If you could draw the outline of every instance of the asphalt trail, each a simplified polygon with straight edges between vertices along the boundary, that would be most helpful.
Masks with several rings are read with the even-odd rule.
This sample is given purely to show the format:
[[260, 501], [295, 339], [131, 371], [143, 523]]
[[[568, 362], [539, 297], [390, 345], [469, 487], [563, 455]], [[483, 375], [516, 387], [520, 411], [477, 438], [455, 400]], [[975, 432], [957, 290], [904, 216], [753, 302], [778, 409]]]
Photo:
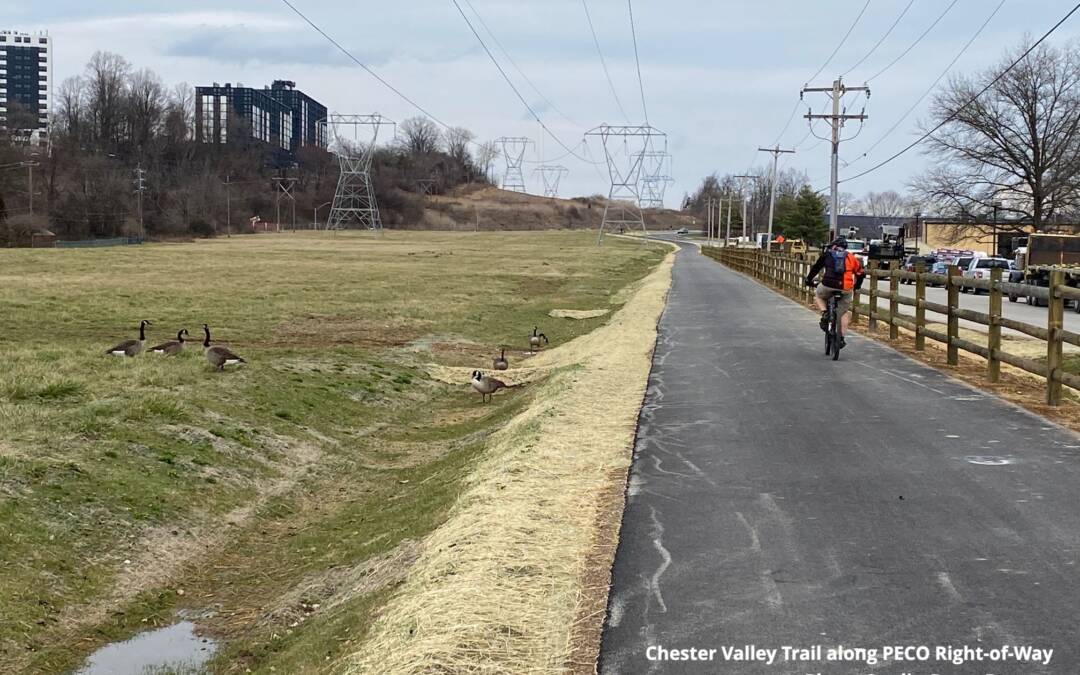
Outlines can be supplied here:
[[[678, 256], [640, 423], [600, 660], [601, 673], [894, 674], [1080, 674], [1080, 437], [859, 336], [852, 336], [838, 363], [828, 360], [814, 314], [684, 246]], [[901, 664], [724, 662], [649, 661], [648, 646], [718, 648], [753, 644], [759, 647], [929, 645], [981, 646], [1028, 645], [1055, 650], [1049, 666], [1015, 664]]]

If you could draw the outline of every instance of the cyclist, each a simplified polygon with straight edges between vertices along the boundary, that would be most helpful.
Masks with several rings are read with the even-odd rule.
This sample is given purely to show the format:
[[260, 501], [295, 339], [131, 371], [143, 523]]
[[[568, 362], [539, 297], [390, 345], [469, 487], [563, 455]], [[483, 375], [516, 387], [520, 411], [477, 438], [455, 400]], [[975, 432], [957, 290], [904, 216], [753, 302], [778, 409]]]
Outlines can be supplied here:
[[823, 331], [828, 331], [827, 301], [833, 293], [840, 292], [840, 297], [837, 303], [837, 311], [841, 317], [840, 344], [841, 348], [846, 344], [844, 339], [850, 320], [850, 312], [854, 290], [861, 288], [865, 273], [862, 265], [857, 256], [848, 251], [848, 242], [843, 236], [839, 236], [828, 245], [811, 268], [805, 281], [808, 286], [813, 287], [815, 276], [824, 269], [823, 278], [815, 293], [815, 304], [822, 313], [820, 324]]

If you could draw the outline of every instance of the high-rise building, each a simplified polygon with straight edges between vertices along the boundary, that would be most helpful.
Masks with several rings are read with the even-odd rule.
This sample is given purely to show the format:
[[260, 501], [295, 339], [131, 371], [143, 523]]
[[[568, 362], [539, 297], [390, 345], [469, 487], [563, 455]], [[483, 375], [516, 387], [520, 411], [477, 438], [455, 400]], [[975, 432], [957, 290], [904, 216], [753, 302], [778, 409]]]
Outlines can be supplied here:
[[249, 137], [270, 145], [279, 157], [294, 159], [296, 151], [305, 146], [327, 148], [326, 107], [295, 88], [294, 82], [280, 80], [263, 89], [216, 83], [196, 88], [196, 138], [202, 143], [223, 144], [239, 141], [235, 134], [242, 134], [245, 140]]
[[28, 139], [37, 142], [43, 142], [47, 138], [51, 121], [52, 109], [52, 48], [51, 37], [44, 33], [30, 34], [11, 31], [0, 31], [0, 126], [18, 125], [18, 132], [24, 132]]

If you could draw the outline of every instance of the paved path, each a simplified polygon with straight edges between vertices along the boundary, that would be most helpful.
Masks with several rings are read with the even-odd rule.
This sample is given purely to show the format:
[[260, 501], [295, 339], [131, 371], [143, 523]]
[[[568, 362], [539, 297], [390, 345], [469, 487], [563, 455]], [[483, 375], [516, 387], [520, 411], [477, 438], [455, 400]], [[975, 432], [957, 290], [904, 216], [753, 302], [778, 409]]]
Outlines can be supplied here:
[[[600, 662], [601, 673], [900, 674], [1080, 674], [1080, 438], [856, 335], [837, 364], [825, 358], [815, 315], [703, 256], [693, 246], [684, 246], [675, 265], [673, 286], [664, 315], [634, 458]], [[1007, 643], [1056, 649], [1050, 666], [913, 664], [870, 667], [856, 664], [728, 662], [657, 662], [646, 658], [650, 645], [681, 649], [752, 645], [773, 649], [786, 645], [942, 645], [995, 647]]]

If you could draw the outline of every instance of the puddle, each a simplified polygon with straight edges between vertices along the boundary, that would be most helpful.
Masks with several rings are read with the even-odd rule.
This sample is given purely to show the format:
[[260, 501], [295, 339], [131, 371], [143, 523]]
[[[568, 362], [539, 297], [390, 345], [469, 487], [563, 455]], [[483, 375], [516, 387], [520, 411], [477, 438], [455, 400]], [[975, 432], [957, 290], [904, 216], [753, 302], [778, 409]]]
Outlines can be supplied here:
[[189, 621], [183, 621], [160, 629], [143, 632], [126, 641], [106, 645], [90, 656], [85, 665], [74, 675], [144, 675], [163, 671], [187, 675], [201, 672], [201, 668], [213, 655], [217, 647], [215, 641], [197, 636], [195, 632], [195, 624]]
[[997, 466], [1014, 464], [1015, 460], [1011, 458], [996, 456], [980, 455], [964, 456], [964, 460], [972, 464], [988, 466]]

